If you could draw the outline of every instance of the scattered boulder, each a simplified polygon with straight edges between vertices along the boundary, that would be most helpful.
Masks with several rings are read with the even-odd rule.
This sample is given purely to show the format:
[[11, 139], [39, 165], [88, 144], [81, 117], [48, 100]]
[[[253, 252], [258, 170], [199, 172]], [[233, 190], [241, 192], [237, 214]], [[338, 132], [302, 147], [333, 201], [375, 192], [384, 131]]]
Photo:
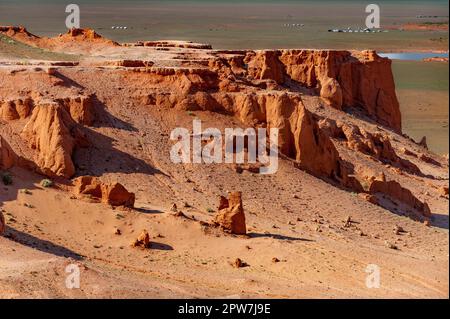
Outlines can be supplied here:
[[140, 247], [145, 249], [146, 248], [150, 248], [150, 237], [148, 232], [144, 229], [138, 237], [133, 243], [132, 246], [135, 247]]
[[173, 216], [178, 217], [189, 218], [181, 211], [179, 211], [175, 213], [174, 212]]
[[444, 197], [448, 197], [449, 195], [449, 187], [447, 186], [442, 186], [440, 189], [440, 195]]
[[385, 246], [390, 249], [397, 250], [398, 248], [396, 245], [388, 241], [385, 241]]
[[347, 216], [346, 220], [344, 222], [344, 227], [348, 228], [349, 226], [350, 228], [353, 222], [351, 216]]
[[239, 258], [236, 258], [234, 262], [232, 264], [233, 267], [236, 268], [240, 268], [248, 266], [248, 264], [243, 261]]
[[403, 227], [396, 225], [394, 228], [394, 232], [396, 235], [400, 235], [400, 234], [405, 232], [405, 229], [404, 231]]
[[108, 184], [102, 183], [98, 178], [90, 176], [82, 176], [74, 179], [74, 185], [75, 193], [85, 195], [89, 195], [100, 200], [105, 203], [114, 206], [134, 207], [135, 199], [135, 194], [128, 192], [124, 186], [116, 182]]
[[75, 193], [80, 194], [86, 195], [90, 195], [93, 197], [98, 198], [102, 198], [102, 191], [101, 186], [102, 184], [98, 178], [90, 176], [82, 176], [77, 178], [73, 180]]
[[242, 192], [231, 192], [228, 199], [222, 196], [220, 198], [220, 202], [217, 215], [215, 217], [214, 222], [219, 225], [224, 229], [228, 231], [233, 234], [243, 235], [246, 234], [246, 224], [244, 211], [242, 201]]
[[134, 207], [135, 199], [135, 194], [128, 192], [124, 186], [119, 183], [115, 182], [111, 184], [102, 184], [102, 197], [103, 201], [110, 205], [115, 206]]

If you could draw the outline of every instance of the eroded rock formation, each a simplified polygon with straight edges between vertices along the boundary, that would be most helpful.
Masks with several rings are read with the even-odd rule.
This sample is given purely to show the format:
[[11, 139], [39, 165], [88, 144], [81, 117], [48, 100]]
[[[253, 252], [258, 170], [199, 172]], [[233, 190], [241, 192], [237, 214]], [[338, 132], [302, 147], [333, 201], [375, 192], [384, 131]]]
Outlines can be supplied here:
[[74, 179], [74, 187], [75, 193], [83, 195], [90, 195], [90, 196], [98, 199], [107, 204], [114, 206], [134, 207], [135, 198], [135, 194], [128, 192], [124, 186], [117, 182], [113, 183], [102, 183], [98, 178], [90, 176], [84, 176]]
[[22, 119], [28, 117], [31, 113], [33, 106], [33, 100], [28, 97], [23, 98], [11, 99], [4, 101], [0, 101], [0, 119], [3, 120], [8, 121]]
[[150, 242], [150, 238], [149, 234], [147, 230], [143, 230], [136, 240], [132, 243], [132, 246], [135, 247], [146, 248], [150, 248], [151, 243]]
[[3, 138], [4, 137], [0, 136], [0, 169], [8, 169], [10, 168], [15, 164], [17, 157], [16, 155], [9, 145]]
[[395, 92], [395, 86], [391, 70], [391, 60], [379, 57], [374, 51], [353, 52], [326, 50], [278, 50], [274, 51], [259, 51], [247, 53], [245, 60], [248, 66], [248, 75], [257, 79], [271, 79], [280, 84], [288, 82], [298, 84], [305, 87], [317, 89], [324, 100], [333, 107], [339, 109], [343, 107], [356, 107], [364, 110], [382, 124], [390, 127], [397, 131], [401, 131], [401, 116]]
[[413, 174], [420, 175], [421, 171], [416, 165], [409, 161], [398, 156], [391, 143], [390, 138], [381, 133], [373, 133], [369, 132], [364, 129], [352, 124], [344, 123], [340, 123], [327, 119], [323, 119], [318, 122], [320, 127], [328, 135], [333, 138], [343, 141], [345, 141], [348, 148], [357, 152], [371, 156], [371, 157], [380, 161], [385, 164], [389, 164], [405, 170]]
[[36, 164], [45, 175], [52, 176], [59, 176], [69, 178], [75, 174], [75, 168], [72, 159], [72, 153], [76, 145], [82, 145], [86, 143], [80, 130], [65, 107], [53, 101], [42, 102], [35, 107], [29, 121], [23, 129], [21, 135], [31, 148], [37, 151], [37, 155]]
[[228, 231], [233, 234], [237, 234], [241, 235], [246, 234], [246, 227], [245, 216], [242, 201], [242, 196], [241, 192], [230, 192], [228, 199], [222, 196], [220, 197], [220, 201], [217, 215], [215, 217], [214, 222], [219, 225], [224, 229]]
[[64, 98], [58, 99], [57, 98], [57, 102], [65, 107], [74, 121], [80, 124], [87, 125], [91, 125], [94, 121], [93, 98], [92, 96], [86, 96], [81, 95], [77, 96], [72, 96]]
[[372, 194], [381, 194], [387, 197], [392, 201], [396, 203], [400, 203], [404, 204], [408, 206], [415, 211], [420, 213], [425, 217], [431, 217], [431, 212], [429, 207], [427, 203], [421, 201], [413, 195], [411, 191], [401, 186], [401, 184], [396, 181], [391, 181], [375, 180], [370, 184], [369, 191]]

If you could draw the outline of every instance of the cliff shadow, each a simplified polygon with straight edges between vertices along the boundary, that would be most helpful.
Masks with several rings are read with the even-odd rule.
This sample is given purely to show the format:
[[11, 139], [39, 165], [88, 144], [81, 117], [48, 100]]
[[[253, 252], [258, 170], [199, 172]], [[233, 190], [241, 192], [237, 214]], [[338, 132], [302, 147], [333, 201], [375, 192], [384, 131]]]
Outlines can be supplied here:
[[6, 231], [5, 237], [10, 239], [25, 246], [47, 253], [57, 256], [62, 257], [68, 258], [72, 258], [76, 260], [82, 260], [83, 256], [67, 248], [62, 246], [43, 239], [38, 238], [30, 234], [25, 233], [14, 228], [8, 225]]
[[251, 232], [253, 233], [247, 233], [247, 235], [251, 238], [259, 238], [263, 237], [268, 238], [272, 238], [278, 240], [295, 241], [314, 242], [314, 240], [304, 238], [287, 236], [278, 234], [268, 233], [257, 233]]
[[139, 131], [132, 125], [116, 117], [107, 111], [107, 106], [101, 101], [98, 98], [95, 94], [91, 94], [91, 100], [95, 116], [95, 120], [92, 126], [98, 128], [102, 127], [106, 127], [115, 128], [127, 131], [135, 132]]
[[437, 214], [432, 214], [431, 219], [431, 224], [432, 226], [440, 228], [449, 230], [449, 215]]
[[151, 244], [150, 248], [153, 250], [158, 250], [169, 251], [174, 250], [173, 247], [167, 244], [156, 242], [152, 241]]
[[73, 158], [76, 167], [77, 175], [83, 175], [100, 176], [106, 173], [126, 173], [124, 174], [140, 173], [149, 175], [160, 174], [165, 175], [163, 172], [153, 167], [144, 160], [137, 158], [130, 154], [122, 151], [114, 147], [115, 140], [113, 138], [106, 136], [84, 126], [83, 131], [86, 135], [86, 137], [89, 142], [89, 146], [84, 148], [82, 147], [78, 148], [74, 151]]
[[70, 87], [74, 87], [78, 89], [82, 89], [86, 88], [84, 87], [80, 84], [72, 79], [66, 76], [58, 71], [54, 71], [53, 76], [59, 79], [63, 82], [64, 86], [70, 88]]
[[4, 202], [7, 202], [17, 200], [19, 192], [29, 192], [42, 187], [35, 185], [45, 178], [31, 171], [27, 171], [26, 169], [15, 167], [13, 167], [9, 169], [4, 169], [0, 170], [0, 176], [3, 178], [6, 174], [11, 181], [11, 184], [7, 185], [6, 186], [2, 180], [0, 180], [0, 187], [3, 189], [0, 193], [0, 207], [2, 207]]

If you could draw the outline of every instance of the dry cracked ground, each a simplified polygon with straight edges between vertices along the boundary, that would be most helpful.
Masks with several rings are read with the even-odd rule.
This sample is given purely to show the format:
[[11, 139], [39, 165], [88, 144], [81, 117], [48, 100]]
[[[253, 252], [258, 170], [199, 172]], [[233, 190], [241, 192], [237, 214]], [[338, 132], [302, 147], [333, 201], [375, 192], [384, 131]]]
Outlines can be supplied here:
[[[389, 61], [370, 51], [288, 50], [247, 51], [215, 51], [209, 45], [171, 41], [144, 42], [121, 44], [105, 39], [92, 30], [75, 29], [54, 38], [39, 38], [20, 27], [0, 27], [3, 48], [0, 54], [0, 166], [2, 177], [0, 196], [0, 298], [196, 298], [253, 297], [276, 298], [449, 298], [448, 220], [448, 158], [430, 152], [425, 145], [402, 134], [401, 118]], [[168, 155], [175, 142], [169, 138], [173, 128], [184, 127], [192, 133], [193, 119], [201, 120], [203, 128], [254, 128], [279, 129], [279, 168], [275, 174], [258, 174], [262, 163], [239, 164], [174, 164]], [[66, 288], [66, 266], [74, 264], [80, 268], [80, 289]], [[376, 265], [380, 271], [380, 288], [367, 288], [368, 265]]]

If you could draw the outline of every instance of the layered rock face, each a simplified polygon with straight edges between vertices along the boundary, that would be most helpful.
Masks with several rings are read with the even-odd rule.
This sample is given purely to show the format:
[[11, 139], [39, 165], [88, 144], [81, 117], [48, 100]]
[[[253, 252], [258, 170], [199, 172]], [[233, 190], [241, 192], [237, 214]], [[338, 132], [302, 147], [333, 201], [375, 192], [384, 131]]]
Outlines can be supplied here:
[[259, 51], [247, 53], [245, 60], [248, 65], [249, 74], [253, 77], [259, 79], [271, 79], [280, 84], [284, 84], [288, 82], [293, 82], [305, 87], [317, 89], [324, 100], [334, 108], [353, 107], [361, 108], [380, 123], [390, 127], [397, 131], [401, 131], [401, 116], [395, 92], [395, 86], [391, 70], [391, 63], [389, 59], [379, 57], [374, 51], [352, 52], [345, 51], [305, 50], [281, 50], [277, 51]]
[[318, 122], [321, 130], [325, 131], [327, 135], [333, 138], [345, 141], [348, 148], [352, 150], [372, 157], [383, 163], [392, 165], [405, 170], [413, 174], [420, 175], [421, 173], [420, 169], [413, 163], [398, 156], [387, 136], [380, 133], [372, 133], [351, 124], [338, 122], [327, 119], [323, 119]]
[[94, 120], [93, 103], [93, 96], [88, 96], [81, 95], [77, 96], [71, 96], [55, 100], [56, 102], [65, 107], [70, 114], [73, 120], [79, 124], [88, 125], [88, 126], [92, 124]]
[[76, 145], [82, 143], [82, 134], [74, 121], [66, 109], [60, 104], [53, 102], [43, 102], [34, 108], [33, 112], [29, 121], [22, 130], [21, 137], [26, 141], [30, 147], [38, 152], [36, 163], [43, 173], [49, 176], [60, 176], [68, 178], [75, 174], [75, 167], [72, 158], [72, 153]]

